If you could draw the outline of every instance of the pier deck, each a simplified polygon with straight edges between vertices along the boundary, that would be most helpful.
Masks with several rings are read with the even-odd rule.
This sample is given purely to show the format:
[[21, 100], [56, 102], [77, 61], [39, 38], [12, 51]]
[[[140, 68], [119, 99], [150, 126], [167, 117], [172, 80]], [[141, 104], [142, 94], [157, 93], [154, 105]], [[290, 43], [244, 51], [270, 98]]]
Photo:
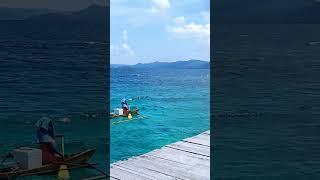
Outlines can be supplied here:
[[198, 180], [210, 180], [210, 131], [206, 131], [198, 135], [184, 139], [175, 143], [167, 145], [161, 148], [142, 155], [113, 163], [110, 168], [110, 180], [142, 180], [161, 179], [165, 180], [169, 179]]

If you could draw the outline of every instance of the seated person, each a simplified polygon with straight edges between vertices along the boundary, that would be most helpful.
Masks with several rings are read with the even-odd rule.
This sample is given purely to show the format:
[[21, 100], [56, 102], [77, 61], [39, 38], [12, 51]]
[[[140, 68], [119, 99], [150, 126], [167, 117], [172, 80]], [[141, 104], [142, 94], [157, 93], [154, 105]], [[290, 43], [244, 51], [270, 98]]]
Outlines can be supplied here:
[[127, 102], [126, 98], [123, 98], [121, 102], [123, 111], [124, 114], [128, 114], [130, 111], [130, 107]]

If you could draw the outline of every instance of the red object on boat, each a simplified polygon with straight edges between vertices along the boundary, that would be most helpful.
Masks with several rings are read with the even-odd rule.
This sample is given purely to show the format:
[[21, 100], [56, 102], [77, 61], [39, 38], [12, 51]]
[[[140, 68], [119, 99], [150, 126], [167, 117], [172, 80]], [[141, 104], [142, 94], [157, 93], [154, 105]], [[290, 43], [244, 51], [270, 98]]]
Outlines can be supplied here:
[[123, 114], [127, 114], [131, 111], [124, 107], [122, 108], [123, 110]]
[[47, 143], [46, 144], [42, 143], [44, 144], [40, 144], [40, 148], [42, 151], [42, 162], [43, 164], [47, 164], [51, 163], [55, 161], [61, 161], [63, 160], [62, 157], [55, 153], [55, 152], [51, 144]]

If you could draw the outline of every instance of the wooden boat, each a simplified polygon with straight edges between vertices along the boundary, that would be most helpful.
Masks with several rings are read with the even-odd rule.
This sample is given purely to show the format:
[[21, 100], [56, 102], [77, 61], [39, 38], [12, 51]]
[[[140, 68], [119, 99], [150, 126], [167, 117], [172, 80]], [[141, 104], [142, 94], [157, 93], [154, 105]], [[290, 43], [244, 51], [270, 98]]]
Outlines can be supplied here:
[[39, 175], [56, 173], [58, 172], [61, 165], [65, 165], [70, 169], [85, 167], [89, 166], [88, 162], [89, 160], [95, 152], [95, 149], [88, 149], [88, 150], [75, 154], [69, 155], [71, 156], [66, 157], [64, 161], [48, 164], [41, 167], [27, 170], [23, 170], [19, 169], [17, 170], [13, 170], [10, 168], [4, 169], [0, 169], [0, 179], [10, 179], [18, 177], [34, 175]]
[[[119, 115], [114, 114], [110, 114], [110, 118], [125, 117], [129, 116], [127, 114]], [[130, 112], [132, 116], [134, 115], [138, 115], [139, 113], [139, 109], [133, 109], [135, 110], [131, 110]]]

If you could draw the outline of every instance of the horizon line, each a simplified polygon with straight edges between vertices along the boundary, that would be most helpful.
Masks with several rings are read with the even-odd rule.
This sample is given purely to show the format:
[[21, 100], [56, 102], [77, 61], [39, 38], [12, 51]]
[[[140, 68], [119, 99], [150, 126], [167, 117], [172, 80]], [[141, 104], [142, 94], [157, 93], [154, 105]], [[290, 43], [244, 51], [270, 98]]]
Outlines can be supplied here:
[[[210, 62], [210, 60], [205, 60], [195, 59], [191, 59], [189, 60], [184, 60], [170, 61], [156, 61], [141, 63], [139, 64], [148, 64], [158, 62], [167, 63], [169, 63], [182, 62], [180, 61], [185, 62], [195, 60], [199, 61], [203, 61], [211, 63]], [[110, 63], [110, 65], [136, 65], [140, 63], [131, 64], [127, 64], [115, 63]]]

